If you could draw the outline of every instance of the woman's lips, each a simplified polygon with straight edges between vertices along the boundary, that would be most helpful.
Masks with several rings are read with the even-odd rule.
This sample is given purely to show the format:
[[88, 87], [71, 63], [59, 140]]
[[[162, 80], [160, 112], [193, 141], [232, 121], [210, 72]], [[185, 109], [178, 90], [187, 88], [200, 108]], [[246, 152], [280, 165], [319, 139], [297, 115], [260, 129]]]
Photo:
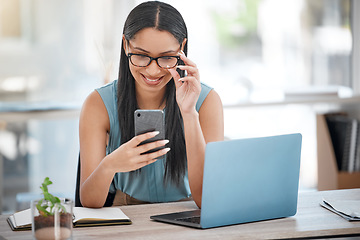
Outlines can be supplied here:
[[143, 75], [142, 76], [145, 82], [149, 85], [156, 85], [160, 83], [163, 78], [164, 77], [156, 78], [149, 78]]

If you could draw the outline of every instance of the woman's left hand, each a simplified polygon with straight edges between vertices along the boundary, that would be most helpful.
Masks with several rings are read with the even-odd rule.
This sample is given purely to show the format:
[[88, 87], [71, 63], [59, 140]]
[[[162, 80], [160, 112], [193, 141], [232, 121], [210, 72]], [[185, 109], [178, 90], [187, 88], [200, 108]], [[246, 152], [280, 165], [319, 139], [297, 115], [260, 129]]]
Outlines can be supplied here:
[[195, 106], [201, 91], [201, 88], [199, 72], [195, 63], [188, 59], [182, 51], [180, 57], [186, 65], [180, 65], [176, 67], [187, 72], [187, 76], [181, 78], [175, 68], [169, 70], [169, 71], [173, 77], [175, 83], [176, 89], [176, 99], [179, 107], [182, 114], [190, 113], [196, 111]]

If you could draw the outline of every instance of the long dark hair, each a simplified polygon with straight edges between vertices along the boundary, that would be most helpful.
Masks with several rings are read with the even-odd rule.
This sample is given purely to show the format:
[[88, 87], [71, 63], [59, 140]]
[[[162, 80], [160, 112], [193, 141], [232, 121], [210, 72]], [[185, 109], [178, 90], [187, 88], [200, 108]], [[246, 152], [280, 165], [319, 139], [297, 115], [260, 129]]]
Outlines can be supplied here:
[[[187, 39], [187, 29], [184, 21], [181, 15], [175, 8], [168, 4], [156, 1], [151, 1], [140, 4], [130, 12], [124, 25], [123, 33], [127, 42], [134, 37], [136, 33], [145, 28], [153, 28], [171, 33], [181, 45], [185, 38]], [[170, 140], [168, 146], [172, 149], [167, 154], [165, 165], [165, 172], [164, 183], [169, 180], [178, 185], [185, 174], [186, 168], [186, 150], [182, 119], [180, 111], [176, 101], [174, 80], [170, 80], [166, 87], [165, 97], [166, 103], [165, 113], [166, 139]], [[135, 90], [135, 81], [129, 69], [129, 61], [127, 57], [122, 42], [120, 60], [117, 97], [118, 99], [118, 115], [121, 134], [121, 143], [125, 143], [134, 137], [134, 111], [138, 108]], [[187, 54], [187, 40], [183, 51]], [[177, 70], [182, 78], [185, 72]]]

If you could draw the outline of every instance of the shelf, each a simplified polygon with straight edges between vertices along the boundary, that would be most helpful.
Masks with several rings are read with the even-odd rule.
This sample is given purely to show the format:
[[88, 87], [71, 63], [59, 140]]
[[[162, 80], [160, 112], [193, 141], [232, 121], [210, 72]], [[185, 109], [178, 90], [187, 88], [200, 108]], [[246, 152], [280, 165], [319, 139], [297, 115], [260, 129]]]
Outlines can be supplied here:
[[29, 119], [47, 119], [70, 118], [78, 118], [80, 114], [81, 104], [77, 103], [69, 103], [47, 102], [0, 102], [0, 120], [5, 121], [25, 121]]
[[323, 114], [317, 114], [317, 145], [318, 167], [318, 191], [327, 190], [355, 188], [360, 188], [360, 172], [347, 172], [339, 171], [336, 161], [331, 139], [325, 117]]
[[234, 108], [253, 107], [274, 106], [294, 104], [316, 105], [321, 104], [359, 104], [360, 102], [360, 95], [355, 95], [357, 96], [347, 97], [342, 98], [335, 96], [330, 96], [316, 97], [312, 96], [308, 97], [303, 97], [273, 101], [255, 102], [243, 102], [236, 104], [225, 104], [223, 108], [230, 109]]

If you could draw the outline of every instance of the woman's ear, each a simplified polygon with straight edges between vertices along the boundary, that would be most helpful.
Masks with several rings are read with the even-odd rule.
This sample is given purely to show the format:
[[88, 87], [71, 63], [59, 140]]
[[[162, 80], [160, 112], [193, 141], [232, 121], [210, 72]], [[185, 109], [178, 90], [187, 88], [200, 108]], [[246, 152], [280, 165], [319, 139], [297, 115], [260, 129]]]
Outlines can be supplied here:
[[127, 41], [124, 35], [122, 37], [123, 46], [126, 56], [128, 53], [128, 46]]
[[183, 51], [186, 43], [187, 42], [187, 38], [184, 38], [184, 39], [181, 45], [181, 51]]

